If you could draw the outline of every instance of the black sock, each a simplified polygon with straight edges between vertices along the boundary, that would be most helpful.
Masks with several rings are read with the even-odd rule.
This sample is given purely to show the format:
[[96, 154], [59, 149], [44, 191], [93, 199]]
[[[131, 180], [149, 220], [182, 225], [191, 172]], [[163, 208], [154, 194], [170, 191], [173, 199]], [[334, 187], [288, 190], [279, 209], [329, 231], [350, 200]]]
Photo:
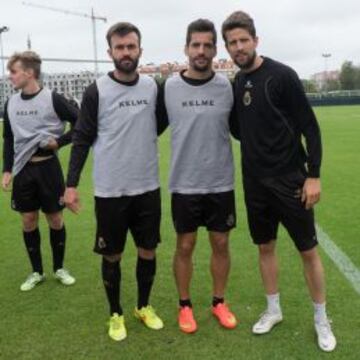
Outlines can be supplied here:
[[192, 308], [192, 303], [190, 299], [183, 299], [185, 300], [180, 299], [179, 302], [180, 307], [187, 307], [185, 306]]
[[103, 282], [107, 297], [110, 307], [110, 316], [114, 313], [118, 313], [120, 315], [124, 314], [120, 304], [120, 292], [121, 272], [120, 263], [119, 261], [113, 262], [108, 262], [103, 256], [102, 263], [102, 276]]
[[62, 229], [58, 230], [50, 228], [50, 241], [52, 250], [53, 262], [53, 268], [54, 272], [59, 269], [63, 267], [63, 264], [65, 249], [66, 233], [65, 226], [63, 226]]
[[216, 306], [220, 303], [224, 303], [224, 298], [222, 298], [224, 297], [220, 298], [213, 296], [212, 305], [212, 306]]
[[151, 260], [145, 259], [138, 257], [137, 261], [136, 272], [136, 276], [138, 288], [138, 309], [147, 306], [149, 303], [149, 299], [156, 271], [156, 258]]
[[28, 255], [32, 266], [33, 272], [37, 272], [42, 275], [43, 273], [42, 260], [41, 256], [40, 241], [40, 233], [38, 228], [35, 229], [35, 230], [28, 232], [23, 231], [23, 236]]

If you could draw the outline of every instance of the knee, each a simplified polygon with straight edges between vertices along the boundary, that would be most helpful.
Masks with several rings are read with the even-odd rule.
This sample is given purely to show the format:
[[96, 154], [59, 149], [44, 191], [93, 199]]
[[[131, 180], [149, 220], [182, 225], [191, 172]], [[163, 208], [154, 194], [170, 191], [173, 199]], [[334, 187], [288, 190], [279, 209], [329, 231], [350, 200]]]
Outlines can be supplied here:
[[213, 254], [216, 255], [227, 256], [229, 253], [228, 239], [223, 237], [218, 237], [220, 238], [216, 238], [212, 245]]
[[105, 255], [104, 254], [103, 259], [106, 261], [110, 263], [115, 263], [120, 261], [121, 260], [121, 256], [122, 254], [120, 253], [118, 254], [109, 255]]
[[194, 247], [194, 243], [190, 242], [186, 242], [180, 241], [177, 245], [177, 254], [182, 257], [187, 258], [192, 256], [193, 251]]
[[264, 244], [260, 244], [258, 247], [259, 251], [259, 255], [262, 257], [264, 257], [273, 256], [275, 253], [275, 241], [271, 241], [268, 243]]
[[316, 249], [317, 248], [313, 248], [313, 249], [301, 252], [301, 256], [304, 263], [313, 264], [314, 264], [320, 261], [320, 258]]
[[22, 217], [23, 229], [25, 232], [29, 232], [34, 230], [37, 228], [38, 224], [38, 214], [37, 212], [33, 212], [31, 213], [23, 214]]
[[47, 216], [48, 223], [51, 229], [58, 230], [62, 229], [64, 225], [62, 213], [60, 211], [59, 213], [48, 215]]
[[155, 258], [156, 254], [156, 250], [154, 249], [148, 249], [140, 248], [139, 246], [138, 251], [138, 256], [143, 259], [148, 260], [153, 260]]

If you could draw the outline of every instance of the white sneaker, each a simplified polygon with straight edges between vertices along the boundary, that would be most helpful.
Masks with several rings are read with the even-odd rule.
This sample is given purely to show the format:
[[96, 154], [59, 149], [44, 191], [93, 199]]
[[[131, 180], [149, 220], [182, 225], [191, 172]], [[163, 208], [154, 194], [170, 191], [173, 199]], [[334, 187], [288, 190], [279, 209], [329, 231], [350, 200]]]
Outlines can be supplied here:
[[334, 350], [337, 344], [336, 339], [333, 333], [331, 327], [330, 322], [331, 321], [327, 320], [324, 322], [315, 322], [315, 329], [317, 336], [318, 344], [319, 346], [323, 351], [330, 352]]
[[275, 313], [271, 313], [266, 310], [266, 311], [262, 313], [259, 320], [254, 325], [251, 331], [255, 334], [264, 334], [270, 332], [272, 328], [283, 320], [282, 313], [280, 312]]
[[25, 281], [20, 287], [20, 290], [23, 291], [27, 291], [31, 290], [38, 284], [45, 280], [45, 274], [42, 275], [37, 272], [33, 272], [35, 273], [30, 274]]
[[67, 286], [72, 285], [76, 282], [75, 278], [74, 277], [70, 275], [69, 271], [63, 268], [61, 268], [56, 271], [54, 275], [56, 279], [58, 279], [62, 284]]

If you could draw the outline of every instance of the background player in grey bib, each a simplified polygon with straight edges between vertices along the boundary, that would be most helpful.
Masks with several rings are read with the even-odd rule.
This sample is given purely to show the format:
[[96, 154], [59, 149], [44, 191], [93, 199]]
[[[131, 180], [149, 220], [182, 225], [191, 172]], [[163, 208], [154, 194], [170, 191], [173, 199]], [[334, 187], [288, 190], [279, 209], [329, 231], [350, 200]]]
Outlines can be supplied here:
[[[253, 333], [262, 334], [269, 332], [276, 324], [282, 321], [282, 314], [279, 299], [277, 276], [278, 268], [275, 249], [278, 224], [282, 223], [295, 243], [303, 261], [305, 277], [314, 306], [314, 318], [319, 347], [325, 351], [335, 350], [336, 342], [325, 309], [325, 286], [324, 273], [317, 247], [313, 207], [320, 199], [321, 138], [318, 124], [297, 74], [289, 67], [273, 60], [257, 55], [258, 38], [253, 20], [248, 14], [240, 11], [232, 14], [223, 23], [222, 32], [228, 52], [241, 71], [237, 73], [234, 86], [237, 120], [239, 132], [238, 137], [241, 143], [244, 192], [250, 231], [254, 241], [258, 245], [260, 269], [268, 303], [268, 307], [253, 328]], [[302, 148], [302, 136], [306, 141], [307, 154]]]
[[212, 71], [212, 61], [216, 54], [216, 32], [213, 24], [210, 20], [199, 19], [188, 26], [185, 52], [189, 60], [188, 70], [166, 81], [164, 92], [171, 133], [171, 165], [169, 187], [172, 194], [172, 211], [174, 224], [177, 235], [177, 244], [174, 260], [174, 270], [179, 297], [180, 308], [178, 317], [179, 327], [183, 332], [190, 333], [196, 331], [197, 325], [193, 316], [190, 295], [190, 284], [192, 273], [192, 254], [195, 246], [198, 226], [206, 226], [212, 248], [211, 269], [213, 280], [213, 293], [212, 312], [218, 319], [221, 325], [227, 328], [234, 328], [237, 322], [235, 317], [224, 302], [224, 294], [230, 267], [230, 256], [228, 246], [229, 232], [235, 225], [234, 175], [233, 160], [229, 127], [229, 121], [233, 103], [232, 87], [228, 79]]
[[65, 121], [75, 124], [79, 112], [65, 98], [45, 88], [41, 88], [38, 80], [40, 73], [41, 60], [37, 54], [29, 51], [14, 54], [9, 61], [10, 79], [14, 87], [20, 91], [12, 96], [7, 103], [4, 116], [4, 162], [2, 186], [7, 191], [14, 176], [12, 195], [12, 208], [21, 213], [24, 240], [32, 266], [33, 272], [21, 286], [22, 291], [30, 290], [44, 279], [40, 246], [40, 233], [38, 227], [39, 211], [40, 207], [45, 214], [50, 228], [50, 239], [53, 256], [53, 268], [55, 276], [65, 285], [71, 285], [76, 281], [63, 266], [66, 236], [62, 213], [64, 184], [63, 176], [60, 164], [56, 154], [57, 149], [71, 142], [71, 130], [64, 135]]
[[108, 30], [107, 39], [109, 47], [108, 52], [114, 63], [115, 70], [100, 78], [87, 89], [82, 102], [80, 119], [75, 129], [65, 196], [65, 202], [72, 211], [77, 212], [79, 208], [79, 198], [76, 188], [79, 182], [80, 174], [91, 146], [93, 147], [93, 173], [97, 230], [94, 251], [102, 255], [102, 277], [110, 309], [109, 336], [116, 341], [121, 341], [127, 336], [120, 299], [121, 270], [120, 261], [124, 248], [128, 229], [132, 233], [138, 252], [136, 275], [138, 286], [138, 303], [135, 309], [135, 316], [151, 329], [161, 329], [164, 325], [149, 303], [149, 299], [156, 271], [155, 249], [160, 239], [160, 195], [158, 173], [157, 135], [165, 128], [157, 122], [159, 116], [158, 86], [152, 78], [137, 74], [137, 65], [142, 52], [140, 47], [141, 37], [138, 28], [129, 23], [117, 23]]

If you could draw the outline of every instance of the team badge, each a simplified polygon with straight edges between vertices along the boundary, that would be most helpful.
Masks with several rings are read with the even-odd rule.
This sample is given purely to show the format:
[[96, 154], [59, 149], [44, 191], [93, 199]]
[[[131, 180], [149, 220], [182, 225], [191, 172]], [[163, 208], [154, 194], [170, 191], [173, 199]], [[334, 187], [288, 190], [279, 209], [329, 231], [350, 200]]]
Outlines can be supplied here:
[[245, 91], [243, 98], [243, 103], [245, 106], [249, 106], [250, 105], [252, 100], [251, 95], [249, 91]]
[[302, 193], [302, 189], [300, 188], [299, 188], [295, 190], [294, 198], [301, 198]]

